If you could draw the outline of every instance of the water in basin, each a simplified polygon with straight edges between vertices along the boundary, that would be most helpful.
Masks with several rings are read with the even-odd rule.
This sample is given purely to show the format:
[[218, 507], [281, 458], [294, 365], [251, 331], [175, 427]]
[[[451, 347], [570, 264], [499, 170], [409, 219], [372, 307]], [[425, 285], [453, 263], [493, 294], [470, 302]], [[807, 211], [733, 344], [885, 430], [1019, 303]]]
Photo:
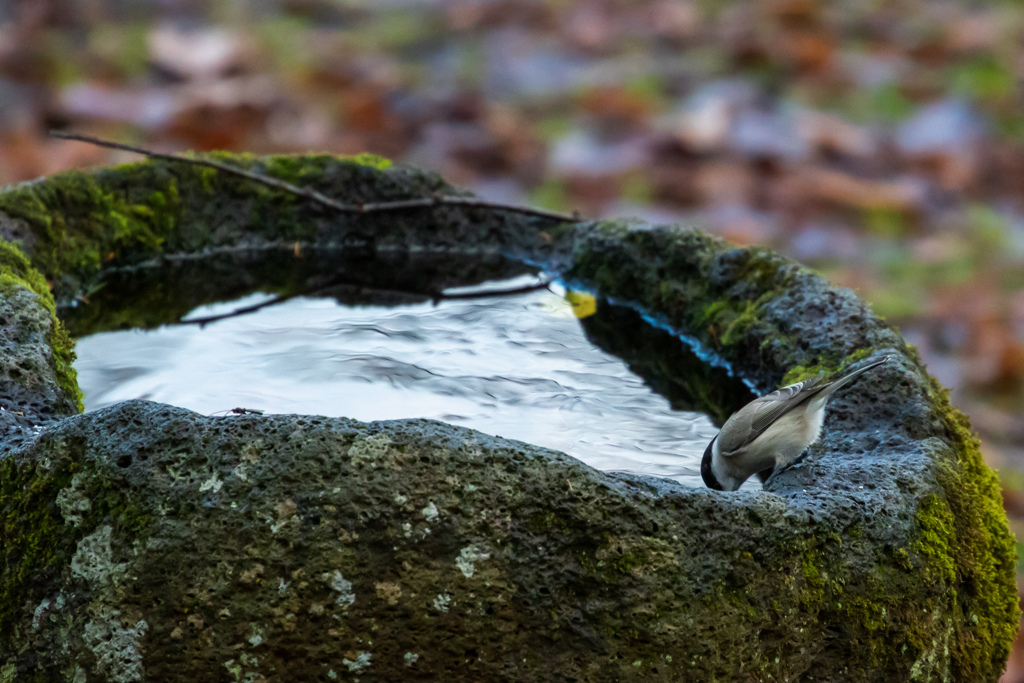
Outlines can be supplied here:
[[[654, 371], [646, 381], [630, 370], [667, 364], [644, 354], [645, 336], [660, 335], [683, 356], [686, 346], [663, 331], [648, 327], [633, 311], [601, 304], [601, 314], [581, 318], [557, 282], [548, 290], [471, 299], [411, 302], [394, 305], [344, 305], [333, 298], [299, 297], [250, 313], [202, 325], [181, 324], [95, 333], [78, 339], [76, 365], [87, 411], [139, 397], [213, 414], [243, 408], [273, 413], [299, 413], [350, 417], [365, 421], [414, 417], [431, 418], [563, 451], [599, 469], [635, 471], [700, 486], [699, 463], [705, 446], [718, 431], [708, 416], [696, 410], [680, 410], [679, 384]], [[259, 303], [271, 295], [256, 293], [231, 301], [197, 307], [186, 318], [204, 317]], [[491, 282], [457, 291], [502, 290], [537, 281], [537, 275], [526, 274], [503, 282]], [[633, 360], [615, 346], [637, 343]]]

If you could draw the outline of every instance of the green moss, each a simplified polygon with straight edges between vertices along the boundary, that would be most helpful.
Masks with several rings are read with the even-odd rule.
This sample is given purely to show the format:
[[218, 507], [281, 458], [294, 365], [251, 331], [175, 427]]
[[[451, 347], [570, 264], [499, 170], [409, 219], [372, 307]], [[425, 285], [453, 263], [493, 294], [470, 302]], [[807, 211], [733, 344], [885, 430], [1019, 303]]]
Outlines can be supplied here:
[[[788, 335], [766, 319], [766, 306], [781, 292], [791, 285], [792, 277], [801, 271], [768, 249], [736, 249], [724, 242], [692, 231], [655, 231], [643, 229], [627, 221], [602, 222], [596, 237], [592, 231], [577, 246], [571, 276], [594, 282], [603, 295], [635, 301], [654, 313], [667, 316], [674, 326], [687, 330], [711, 348], [733, 347], [729, 353], [742, 349], [754, 352], [753, 339], [790, 346]], [[714, 272], [713, 283], [685, 274]]]
[[745, 338], [749, 331], [762, 317], [762, 307], [773, 297], [773, 293], [769, 292], [764, 294], [756, 300], [743, 300], [739, 301], [727, 300], [716, 301], [703, 309], [704, 322], [714, 330], [721, 345], [726, 346], [734, 344]]
[[916, 545], [932, 559], [932, 564], [947, 581], [954, 581], [960, 590], [950, 590], [948, 607], [959, 615], [953, 621], [958, 632], [951, 647], [954, 676], [957, 680], [979, 680], [985, 672], [1001, 670], [1015, 636], [1020, 614], [1015, 585], [1016, 549], [1015, 540], [1009, 530], [996, 475], [983, 461], [977, 436], [972, 432], [968, 418], [950, 405], [947, 390], [929, 377], [930, 396], [934, 410], [942, 419], [948, 438], [956, 453], [956, 462], [940, 466], [938, 478], [945, 500], [932, 496], [923, 501], [917, 513], [920, 537]]
[[629, 574], [641, 567], [648, 562], [648, 554], [641, 549], [634, 549], [622, 552], [613, 558], [609, 564], [615, 571], [624, 574]]
[[[268, 239], [304, 239], [316, 236], [316, 225], [296, 207], [306, 207], [306, 200], [248, 179], [220, 172], [212, 168], [164, 160], [150, 160], [112, 167], [93, 173], [74, 171], [56, 174], [42, 181], [23, 184], [0, 193], [0, 212], [25, 222], [35, 236], [31, 262], [60, 290], [59, 295], [68, 296], [88, 287], [106, 264], [150, 258], [166, 250], [194, 250], [241, 237], [247, 229]], [[368, 153], [344, 158], [330, 155], [286, 155], [261, 157], [215, 151], [202, 157], [233, 165], [298, 185], [324, 189], [327, 182], [347, 187], [346, 178], [354, 178], [360, 168], [380, 172], [389, 168], [391, 161]], [[222, 197], [251, 197], [248, 214], [229, 209], [228, 203], [217, 200]]]
[[[630, 577], [648, 574], [674, 564], [670, 550], [664, 541], [655, 537], [643, 536], [638, 539], [614, 537], [606, 533], [599, 544], [576, 548], [574, 554], [584, 572], [601, 585], [610, 586], [620, 586]], [[563, 522], [558, 522], [543, 532], [548, 534], [552, 530], [563, 535], [570, 530]]]
[[[45, 464], [21, 460], [16, 456], [0, 459], [0, 535], [4, 540], [0, 552], [5, 569], [0, 574], [0, 639], [7, 637], [18, 624], [27, 600], [35, 602], [51, 594], [51, 584], [59, 581], [77, 547], [77, 542], [101, 523], [110, 523], [119, 529], [128, 529], [134, 539], [143, 539], [152, 517], [128, 497], [129, 493], [110, 483], [101, 472], [91, 471], [83, 480], [81, 495], [92, 503], [77, 526], [71, 526], [62, 516], [57, 502], [59, 493], [71, 483], [75, 474], [82, 471], [84, 451], [78, 443], [65, 443], [51, 452], [51, 459]], [[35, 595], [29, 596], [30, 586]]]
[[814, 551], [809, 550], [804, 553], [801, 565], [804, 577], [808, 585], [814, 589], [821, 589], [824, 585], [818, 565], [819, 560]]
[[944, 499], [935, 494], [927, 496], [920, 504], [917, 513], [917, 519], [920, 531], [918, 539], [913, 543], [913, 549], [917, 552], [925, 555], [931, 559], [929, 570], [937, 572], [934, 580], [953, 582], [955, 578], [955, 568], [950, 551], [950, 541], [952, 537], [954, 522], [952, 512]]
[[0, 528], [4, 542], [0, 548], [5, 567], [0, 585], [0, 638], [8, 637], [16, 624], [27, 595], [28, 587], [32, 582], [43, 583], [56, 572], [55, 560], [71, 543], [55, 502], [58, 491], [70, 483], [72, 473], [67, 471], [46, 477], [36, 477], [32, 467], [19, 468], [11, 458], [0, 460]]
[[197, 167], [197, 173], [199, 186], [206, 195], [214, 195], [216, 190], [215, 185], [219, 173], [216, 169], [209, 167]]
[[[887, 609], [877, 597], [870, 600], [854, 596], [846, 596], [842, 607], [850, 616], [856, 622], [869, 632], [884, 630], [888, 623]], [[885, 645], [884, 641], [875, 645], [882, 646], [877, 649], [881, 652]]]
[[51, 361], [58, 387], [65, 398], [77, 412], [81, 412], [83, 408], [81, 391], [77, 382], [77, 372], [73, 365], [75, 358], [74, 341], [68, 334], [62, 322], [57, 318], [55, 305], [48, 284], [43, 276], [31, 266], [26, 256], [15, 246], [0, 239], [0, 292], [8, 296], [14, 287], [23, 287], [37, 294], [41, 302], [52, 317], [52, 323], [48, 338], [48, 342], [51, 350]]
[[772, 292], [777, 293], [790, 284], [789, 276], [790, 272], [785, 266], [790, 265], [788, 261], [772, 250], [762, 247], [755, 247], [748, 250], [749, 256], [740, 276], [743, 280], [756, 284], [761, 291], [765, 293]]
[[302, 186], [315, 184], [322, 180], [324, 174], [330, 166], [339, 162], [350, 163], [375, 169], [381, 171], [386, 170], [392, 166], [392, 162], [388, 159], [369, 153], [347, 156], [321, 155], [277, 155], [260, 158], [250, 155], [246, 158], [233, 153], [222, 153], [220, 160], [227, 163], [250, 166], [260, 159], [264, 165], [264, 173], [269, 176]]
[[[970, 431], [966, 418], [950, 406], [945, 390], [930, 379], [934, 411], [941, 416], [958, 457], [956, 466], [940, 468], [943, 495], [931, 495], [920, 503], [917, 515], [919, 532], [911, 549], [926, 561], [922, 565], [906, 556], [900, 566], [918, 568], [928, 580], [949, 586], [946, 595], [951, 604], [945, 607], [962, 613], [952, 621], [962, 630], [953, 644], [952, 667], [961, 680], [973, 680], [986, 671], [998, 670], [1008, 653], [1018, 618], [1013, 576], [1017, 553], [1001, 507], [997, 480], [981, 459], [977, 439]], [[831, 600], [840, 610], [861, 621], [867, 631], [879, 630], [885, 593], [874, 596], [843, 596], [841, 588], [822, 587], [822, 569], [816, 556], [805, 554], [801, 567], [806, 584], [807, 600], [813, 603]], [[705, 305], [700, 323], [714, 325], [723, 346], [739, 341], [758, 321], [759, 301], [720, 300]], [[781, 382], [788, 385], [823, 373], [831, 376], [874, 352], [865, 348], [841, 358], [825, 358], [815, 365], [792, 367]], [[923, 633], [907, 642], [921, 654], [934, 646]], [[918, 617], [903, 615], [911, 636], [920, 630], [913, 626]], [[755, 273], [762, 287], [768, 282], [765, 273]], [[764, 343], [777, 344], [770, 335]]]
[[48, 309], [54, 311], [54, 305], [48, 284], [41, 274], [31, 266], [26, 256], [15, 246], [7, 242], [0, 240], [0, 292], [9, 293], [13, 287], [19, 286], [27, 288], [39, 295]]
[[53, 365], [58, 386], [65, 398], [72, 403], [78, 413], [84, 410], [82, 392], [77, 381], [77, 371], [73, 365], [77, 357], [74, 350], [75, 340], [71, 337], [62, 321], [54, 317], [54, 324], [48, 340], [51, 349]]
[[725, 328], [722, 332], [720, 338], [723, 345], [729, 345], [734, 343], [745, 336], [750, 327], [758, 321], [760, 317], [760, 310], [761, 300], [754, 302], [747, 302], [738, 314]]
[[538, 510], [530, 515], [528, 528], [535, 533], [548, 533], [554, 530], [565, 531], [567, 527], [565, 521], [558, 517], [554, 511], [550, 510]]
[[[145, 253], [154, 254], [159, 251], [167, 227], [174, 222], [163, 219], [167, 209], [167, 196], [156, 197], [150, 191], [148, 199], [152, 204], [134, 202], [123, 193], [111, 191], [94, 175], [76, 171], [71, 171], [54, 176], [43, 182], [24, 185], [0, 194], [0, 211], [27, 223], [37, 238], [32, 257], [34, 265], [53, 280], [67, 273], [95, 273], [105, 263], [118, 257], [124, 249], [141, 247]], [[117, 167], [126, 178], [144, 170], [148, 164], [134, 164]]]
[[784, 386], [797, 383], [820, 375], [829, 376], [841, 372], [853, 364], [871, 355], [875, 350], [866, 348], [854, 352], [837, 362], [824, 362], [809, 366], [793, 366], [786, 374], [781, 383]]
[[355, 155], [337, 157], [341, 160], [372, 168], [381, 171], [391, 168], [393, 164], [391, 160], [381, 156], [369, 153], [363, 153]]

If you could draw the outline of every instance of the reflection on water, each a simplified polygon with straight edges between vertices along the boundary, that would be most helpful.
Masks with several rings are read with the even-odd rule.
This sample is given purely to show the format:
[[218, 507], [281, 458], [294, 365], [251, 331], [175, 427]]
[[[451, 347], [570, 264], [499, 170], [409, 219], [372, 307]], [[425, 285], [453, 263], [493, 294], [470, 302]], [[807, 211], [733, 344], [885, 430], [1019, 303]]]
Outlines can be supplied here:
[[[563, 451], [599, 469], [624, 469], [673, 478], [700, 486], [698, 467], [704, 447], [717, 430], [704, 414], [673, 410], [668, 400], [653, 391], [620, 360], [590, 342], [561, 292], [537, 291], [523, 295], [388, 306], [344, 306], [329, 298], [301, 298], [201, 327], [185, 325], [101, 333], [79, 339], [77, 368], [88, 411], [131, 398], [144, 398], [185, 407], [207, 414], [241, 407], [275, 413], [302, 413], [352, 417], [363, 421], [415, 417], [432, 418]], [[268, 298], [260, 294], [195, 310], [191, 318], [232, 310]], [[507, 288], [536, 281], [533, 275], [499, 283]]]

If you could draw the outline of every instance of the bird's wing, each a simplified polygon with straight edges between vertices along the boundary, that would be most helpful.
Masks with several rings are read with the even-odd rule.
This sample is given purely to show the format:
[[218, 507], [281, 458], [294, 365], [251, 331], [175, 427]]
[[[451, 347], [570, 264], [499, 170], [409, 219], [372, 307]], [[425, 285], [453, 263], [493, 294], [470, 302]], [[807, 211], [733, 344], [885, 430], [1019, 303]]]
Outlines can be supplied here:
[[719, 453], [727, 457], [737, 453], [763, 433], [767, 428], [787, 412], [798, 406], [827, 385], [822, 385], [822, 377], [820, 376], [778, 389], [757, 399], [746, 405], [729, 418], [719, 434]]

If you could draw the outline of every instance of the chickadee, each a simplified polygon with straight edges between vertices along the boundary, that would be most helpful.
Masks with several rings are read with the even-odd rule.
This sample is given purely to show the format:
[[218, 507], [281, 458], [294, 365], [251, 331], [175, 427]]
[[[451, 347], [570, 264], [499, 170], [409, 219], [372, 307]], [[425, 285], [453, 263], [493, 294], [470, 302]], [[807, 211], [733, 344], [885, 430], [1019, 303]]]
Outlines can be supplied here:
[[795, 462], [820, 436], [827, 402], [833, 393], [867, 371], [887, 362], [891, 358], [887, 356], [840, 375], [828, 383], [821, 376], [784, 387], [752, 401], [731, 416], [705, 450], [701, 465], [701, 477], [710, 489], [733, 491], [752, 475], [768, 471], [778, 471]]

